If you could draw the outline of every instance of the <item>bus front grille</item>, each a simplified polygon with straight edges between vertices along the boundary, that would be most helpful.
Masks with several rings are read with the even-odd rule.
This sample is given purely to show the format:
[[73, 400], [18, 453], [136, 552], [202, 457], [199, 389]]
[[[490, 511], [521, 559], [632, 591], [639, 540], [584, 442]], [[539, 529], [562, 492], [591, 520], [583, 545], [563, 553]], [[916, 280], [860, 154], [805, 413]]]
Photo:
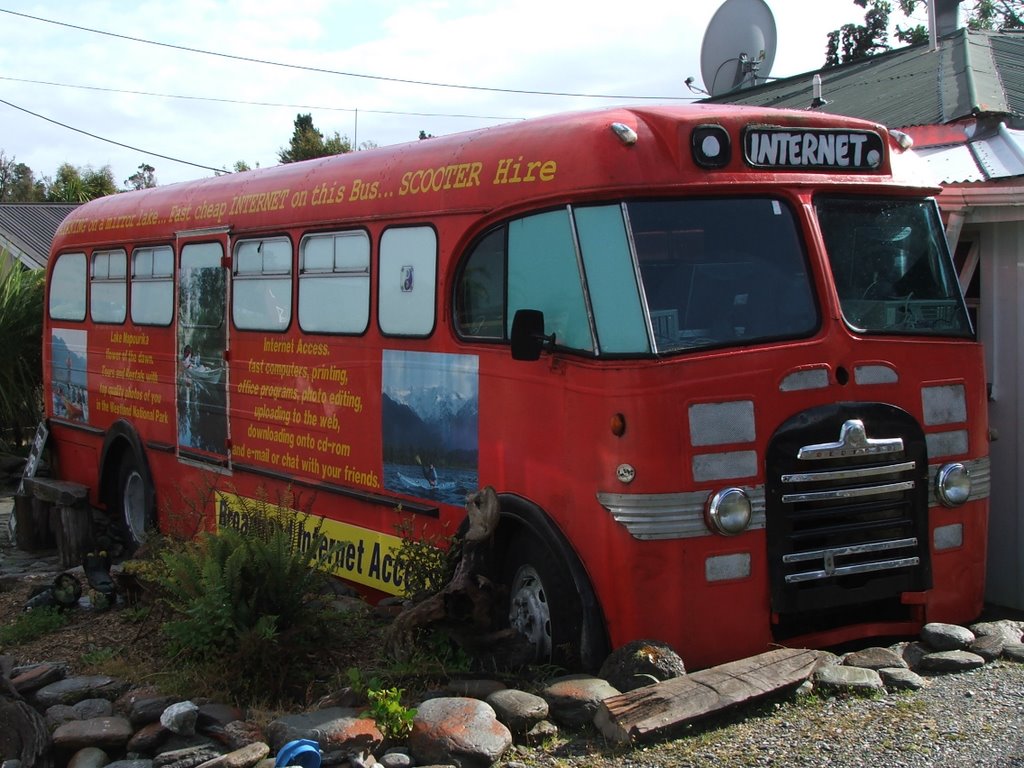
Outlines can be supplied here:
[[809, 410], [786, 422], [773, 437], [769, 447], [766, 489], [766, 532], [768, 540], [773, 614], [776, 618], [776, 635], [785, 636], [860, 621], [903, 618], [907, 611], [900, 598], [903, 592], [925, 589], [931, 583], [927, 533], [928, 471], [924, 437], [915, 421], [903, 410], [880, 404], [846, 403]]

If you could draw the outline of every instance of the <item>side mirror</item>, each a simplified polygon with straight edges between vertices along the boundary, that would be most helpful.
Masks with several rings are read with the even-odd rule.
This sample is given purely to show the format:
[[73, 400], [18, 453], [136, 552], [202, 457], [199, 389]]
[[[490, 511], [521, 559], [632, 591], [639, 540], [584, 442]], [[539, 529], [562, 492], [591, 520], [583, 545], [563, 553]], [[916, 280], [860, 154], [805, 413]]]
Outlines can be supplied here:
[[542, 311], [530, 309], [519, 309], [514, 315], [511, 332], [511, 348], [513, 360], [534, 361], [539, 358], [545, 344], [549, 342], [553, 344], [555, 339], [554, 335], [548, 336], [544, 335], [544, 316]]

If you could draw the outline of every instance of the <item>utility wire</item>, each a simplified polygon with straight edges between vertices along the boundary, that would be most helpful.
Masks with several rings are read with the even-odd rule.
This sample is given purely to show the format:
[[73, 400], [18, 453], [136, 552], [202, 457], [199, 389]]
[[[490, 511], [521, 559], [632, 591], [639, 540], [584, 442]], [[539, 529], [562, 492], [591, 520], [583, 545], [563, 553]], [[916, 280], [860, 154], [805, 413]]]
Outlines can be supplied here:
[[7, 81], [103, 92], [211, 102], [296, 109], [354, 112], [369, 114], [381, 114], [424, 117], [446, 117], [466, 119], [504, 120], [509, 121], [525, 119], [517, 117], [419, 112], [410, 112], [391, 110], [378, 110], [310, 105], [298, 105], [272, 102], [252, 101], [132, 90], [38, 80], [0, 76], [0, 80]]
[[144, 149], [110, 139], [69, 125], [37, 113], [0, 98], [0, 103], [38, 118], [64, 128], [90, 137], [105, 142], [155, 157], [219, 173], [228, 173], [225, 169], [212, 167]]
[[129, 41], [240, 61], [318, 73], [421, 86], [526, 95], [610, 99], [655, 100], [679, 99], [679, 96], [641, 96], [542, 91], [466, 85], [415, 80], [334, 70], [303, 65], [286, 63], [207, 50], [140, 38], [54, 20], [0, 8], [0, 12], [32, 20]]

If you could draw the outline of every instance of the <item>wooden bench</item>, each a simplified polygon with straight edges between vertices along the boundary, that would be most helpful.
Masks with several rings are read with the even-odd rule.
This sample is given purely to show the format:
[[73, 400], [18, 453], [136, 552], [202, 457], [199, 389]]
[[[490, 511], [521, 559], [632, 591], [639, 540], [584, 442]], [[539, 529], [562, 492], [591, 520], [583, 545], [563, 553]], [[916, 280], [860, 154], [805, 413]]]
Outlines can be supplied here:
[[47, 478], [27, 477], [23, 480], [24, 494], [15, 496], [16, 535], [16, 546], [26, 552], [57, 548], [61, 566], [66, 569], [82, 565], [84, 557], [94, 546], [91, 509], [88, 500], [89, 487], [76, 483]]

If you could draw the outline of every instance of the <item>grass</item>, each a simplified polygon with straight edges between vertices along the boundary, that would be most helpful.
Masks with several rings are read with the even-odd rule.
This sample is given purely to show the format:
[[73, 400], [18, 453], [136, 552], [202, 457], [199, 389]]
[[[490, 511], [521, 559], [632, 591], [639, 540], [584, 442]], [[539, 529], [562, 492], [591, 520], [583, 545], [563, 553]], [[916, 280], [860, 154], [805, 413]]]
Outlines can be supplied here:
[[21, 615], [11, 624], [0, 628], [0, 647], [15, 646], [33, 641], [66, 625], [68, 621], [66, 615], [54, 608], [39, 608]]

